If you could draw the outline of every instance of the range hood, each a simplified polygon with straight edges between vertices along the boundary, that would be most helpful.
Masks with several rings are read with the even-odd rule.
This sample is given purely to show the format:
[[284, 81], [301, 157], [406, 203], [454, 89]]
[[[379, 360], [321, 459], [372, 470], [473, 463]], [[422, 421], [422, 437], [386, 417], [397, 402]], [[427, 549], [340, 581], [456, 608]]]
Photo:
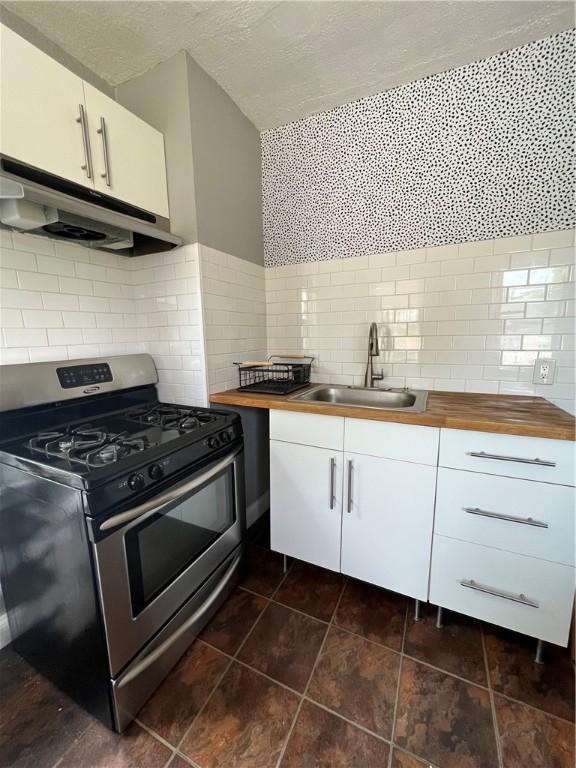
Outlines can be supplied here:
[[0, 156], [0, 228], [23, 232], [63, 241], [72, 242], [92, 248], [105, 250], [128, 256], [135, 256], [172, 249], [182, 244], [181, 239], [169, 232], [169, 222], [150, 213], [79, 185]]

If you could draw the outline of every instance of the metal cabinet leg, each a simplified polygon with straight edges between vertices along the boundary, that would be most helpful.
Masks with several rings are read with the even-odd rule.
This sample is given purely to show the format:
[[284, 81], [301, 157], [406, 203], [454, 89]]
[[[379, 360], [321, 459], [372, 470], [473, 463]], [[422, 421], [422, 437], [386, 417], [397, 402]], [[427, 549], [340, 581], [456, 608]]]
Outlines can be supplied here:
[[420, 600], [415, 600], [414, 619], [415, 623], [421, 619], [421, 604]]
[[443, 626], [443, 608], [438, 606], [437, 610], [436, 627], [438, 628], [442, 628]]
[[538, 640], [537, 645], [535, 657], [535, 663], [540, 664], [544, 664], [544, 653], [545, 641], [541, 640]]
[[288, 566], [287, 555], [283, 555], [283, 572], [286, 573], [288, 568]]

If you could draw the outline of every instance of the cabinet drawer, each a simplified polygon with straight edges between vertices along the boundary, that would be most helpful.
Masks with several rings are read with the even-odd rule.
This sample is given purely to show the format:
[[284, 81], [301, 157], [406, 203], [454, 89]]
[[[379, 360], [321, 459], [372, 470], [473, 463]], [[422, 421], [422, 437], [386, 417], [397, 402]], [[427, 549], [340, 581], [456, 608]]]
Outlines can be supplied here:
[[571, 487], [460, 471], [440, 468], [438, 474], [435, 523], [435, 533], [526, 555], [570, 565], [574, 565], [574, 513], [575, 491]]
[[270, 410], [270, 439], [342, 451], [344, 438], [344, 418], [340, 417], [275, 410]]
[[570, 441], [555, 440], [540, 438], [458, 430], [441, 429], [439, 466], [505, 476], [513, 477], [574, 486], [574, 443]]
[[435, 535], [433, 541], [430, 593], [430, 601], [437, 605], [564, 646], [567, 645], [574, 595], [574, 568], [567, 566]]
[[368, 455], [436, 466], [438, 456], [439, 428], [431, 427], [346, 418], [344, 443], [346, 452]]

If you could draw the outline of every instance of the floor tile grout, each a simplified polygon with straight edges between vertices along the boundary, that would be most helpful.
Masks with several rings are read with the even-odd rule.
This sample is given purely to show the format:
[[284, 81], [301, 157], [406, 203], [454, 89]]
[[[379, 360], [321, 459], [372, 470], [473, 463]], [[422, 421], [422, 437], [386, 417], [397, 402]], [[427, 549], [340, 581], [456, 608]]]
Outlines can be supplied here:
[[189, 725], [185, 730], [183, 735], [176, 746], [176, 750], [179, 751], [194, 724], [203, 712], [214, 694], [220, 685], [223, 679], [232, 665], [234, 659], [230, 659], [228, 664], [216, 682], [207, 698], [196, 714], [192, 719]]
[[[315, 671], [318, 664], [330, 630], [329, 624], [326, 629], [315, 660], [309, 675], [307, 683], [303, 692], [290, 728], [286, 736], [283, 747], [276, 763], [276, 768], [280, 768], [283, 759], [289, 742], [296, 725], [303, 703], [306, 699], [309, 688]], [[333, 615], [334, 616], [342, 598], [344, 587], [343, 587], [334, 610]]]
[[392, 746], [391, 740], [343, 715], [337, 711], [311, 697], [310, 695], [306, 694], [303, 699], [326, 711], [347, 723], [371, 736], [372, 736], [385, 743]]
[[404, 651], [408, 622], [408, 613], [409, 605], [407, 605], [405, 613], [403, 633], [400, 654], [400, 661], [398, 671], [398, 677], [392, 721], [392, 727], [390, 739], [390, 752], [388, 762], [388, 768], [392, 767], [393, 754], [394, 750], [394, 740], [396, 728], [396, 723], [400, 690], [402, 673], [404, 658]]
[[[369, 643], [377, 645], [395, 653], [401, 653], [408, 659], [434, 670], [445, 674], [466, 683], [488, 691], [490, 686], [464, 677], [446, 669], [437, 666], [427, 661], [373, 639], [367, 637], [351, 630], [336, 623], [334, 619], [345, 587], [345, 584], [339, 596], [337, 607], [335, 608], [330, 621], [326, 622], [312, 615], [282, 603], [278, 603], [272, 598], [265, 598], [270, 602], [274, 602], [285, 607], [302, 614], [317, 621], [333, 626], [337, 629], [362, 639]], [[528, 707], [533, 710], [544, 714], [560, 721], [572, 723], [572, 720], [549, 712], [543, 709], [516, 698], [510, 696], [494, 688], [494, 694]], [[478, 627], [479, 631], [482, 632], [482, 624], [480, 623]], [[265, 597], [259, 593], [253, 593], [261, 597]], [[489, 679], [488, 673], [486, 678]]]
[[496, 746], [498, 763], [500, 768], [503, 768], [503, 756], [498, 725], [494, 696], [492, 688], [488, 658], [483, 629], [481, 628], [480, 632], [484, 663], [488, 687], [488, 692], [490, 704], [495, 741]]

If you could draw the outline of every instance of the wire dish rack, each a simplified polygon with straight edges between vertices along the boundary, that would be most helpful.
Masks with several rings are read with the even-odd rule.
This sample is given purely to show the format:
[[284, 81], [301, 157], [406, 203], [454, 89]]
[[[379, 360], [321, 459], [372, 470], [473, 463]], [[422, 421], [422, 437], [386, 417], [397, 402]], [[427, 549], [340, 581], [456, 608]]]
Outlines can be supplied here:
[[266, 394], [286, 395], [306, 386], [310, 381], [310, 374], [313, 357], [303, 356], [276, 355], [270, 357], [265, 361], [247, 361], [235, 363], [238, 367], [239, 373], [239, 389]]

